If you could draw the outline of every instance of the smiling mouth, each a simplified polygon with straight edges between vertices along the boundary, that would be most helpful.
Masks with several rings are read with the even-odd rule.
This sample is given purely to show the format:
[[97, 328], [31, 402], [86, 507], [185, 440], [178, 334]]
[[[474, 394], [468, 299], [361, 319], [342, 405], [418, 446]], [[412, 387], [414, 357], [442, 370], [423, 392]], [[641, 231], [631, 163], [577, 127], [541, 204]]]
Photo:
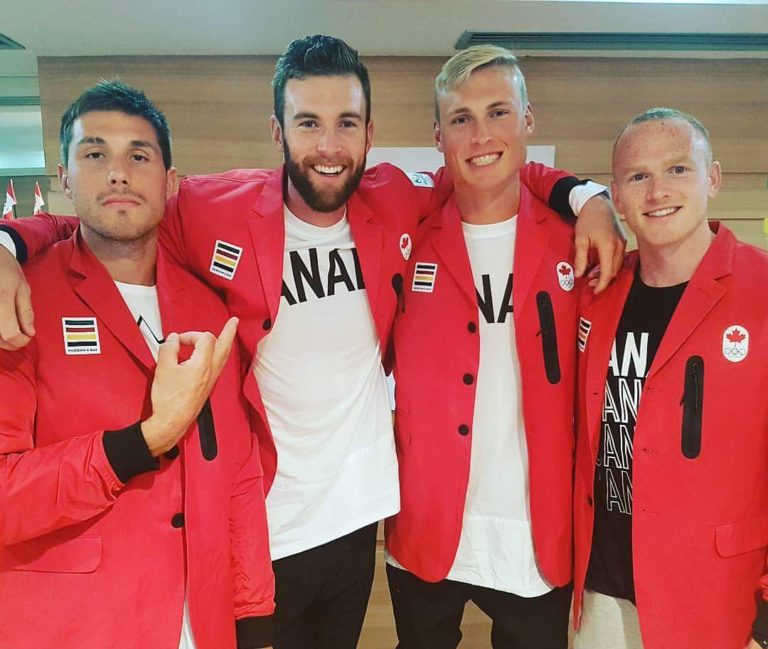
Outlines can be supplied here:
[[677, 212], [681, 207], [669, 207], [652, 211], [644, 212], [645, 216], [653, 218], [658, 218], [668, 216]]
[[488, 166], [492, 164], [501, 157], [499, 153], [491, 153], [477, 156], [470, 158], [467, 161], [470, 165], [482, 167]]
[[344, 171], [345, 167], [344, 165], [319, 165], [315, 164], [317, 165], [312, 165], [312, 169], [319, 174], [330, 177], [338, 176], [340, 174]]

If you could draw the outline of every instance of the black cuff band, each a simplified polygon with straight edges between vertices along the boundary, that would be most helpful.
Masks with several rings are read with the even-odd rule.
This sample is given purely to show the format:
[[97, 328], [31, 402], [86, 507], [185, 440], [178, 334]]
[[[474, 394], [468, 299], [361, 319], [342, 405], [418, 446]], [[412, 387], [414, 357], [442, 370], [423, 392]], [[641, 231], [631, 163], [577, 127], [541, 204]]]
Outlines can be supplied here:
[[549, 207], [563, 216], [567, 218], [576, 218], [571, 208], [569, 199], [571, 190], [575, 187], [586, 183], [587, 181], [581, 181], [577, 178], [573, 176], [567, 176], [558, 180], [553, 187], [549, 199]]
[[137, 422], [123, 429], [114, 431], [105, 431], [103, 438], [103, 445], [106, 456], [117, 477], [124, 483], [136, 475], [159, 468], [159, 461], [152, 457], [141, 430], [141, 422]]
[[261, 617], [249, 617], [236, 620], [237, 649], [257, 649], [272, 646], [274, 640], [273, 627], [273, 615]]
[[758, 610], [756, 618], [754, 622], [752, 631], [754, 640], [762, 647], [768, 647], [768, 602], [762, 599], [760, 599], [758, 606]]
[[16, 248], [16, 258], [19, 263], [23, 264], [27, 261], [28, 255], [28, 250], [25, 242], [16, 230], [6, 225], [0, 224], [0, 231], [6, 232], [11, 238]]

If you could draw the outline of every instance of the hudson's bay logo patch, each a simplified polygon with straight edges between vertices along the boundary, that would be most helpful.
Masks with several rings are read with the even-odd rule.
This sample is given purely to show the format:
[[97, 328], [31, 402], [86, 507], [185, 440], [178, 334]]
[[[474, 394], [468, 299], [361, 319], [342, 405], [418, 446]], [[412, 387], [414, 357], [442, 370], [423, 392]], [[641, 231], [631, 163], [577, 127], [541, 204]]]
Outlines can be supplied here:
[[433, 292], [438, 266], [436, 263], [422, 262], [416, 262], [412, 285], [412, 291], [417, 292]]
[[234, 276], [243, 252], [242, 248], [230, 243], [219, 240], [217, 240], [215, 246], [209, 271], [230, 281]]
[[62, 322], [65, 351], [66, 355], [77, 355], [100, 354], [100, 346], [98, 329], [96, 318], [92, 317], [77, 318], [75, 317], [63, 317]]

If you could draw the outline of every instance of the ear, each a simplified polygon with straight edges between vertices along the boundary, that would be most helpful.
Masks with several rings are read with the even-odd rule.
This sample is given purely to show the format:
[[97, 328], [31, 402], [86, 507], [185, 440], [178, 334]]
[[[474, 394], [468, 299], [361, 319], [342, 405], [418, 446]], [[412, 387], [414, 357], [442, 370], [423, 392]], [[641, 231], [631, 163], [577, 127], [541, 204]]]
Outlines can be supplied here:
[[721, 185], [721, 167], [719, 161], [713, 161], [710, 166], [708, 177], [709, 184], [708, 185], [708, 194], [709, 198], [714, 198], [717, 194]]
[[434, 126], [433, 135], [437, 150], [442, 153], [444, 153], [443, 145], [442, 140], [441, 126], [439, 121], [435, 121]]
[[282, 154], [283, 150], [283, 131], [279, 121], [273, 113], [270, 118], [270, 124], [271, 138], [273, 143], [276, 147]]
[[170, 167], [166, 172], [166, 194], [169, 198], [176, 190], [177, 184], [177, 178], [178, 176], [176, 167]]
[[535, 128], [534, 117], [532, 110], [531, 104], [527, 102], [524, 115], [525, 125], [525, 130], [528, 137], [532, 136], [534, 132]]
[[366, 154], [369, 152], [373, 142], [374, 130], [374, 125], [373, 120], [369, 120], [368, 124], [366, 126]]
[[624, 212], [622, 197], [617, 184], [613, 179], [610, 185], [610, 198], [613, 203], [616, 210], [619, 214], [623, 214]]
[[71, 188], [70, 186], [67, 168], [65, 168], [62, 164], [58, 164], [57, 169], [58, 177], [60, 185], [66, 196], [71, 199]]

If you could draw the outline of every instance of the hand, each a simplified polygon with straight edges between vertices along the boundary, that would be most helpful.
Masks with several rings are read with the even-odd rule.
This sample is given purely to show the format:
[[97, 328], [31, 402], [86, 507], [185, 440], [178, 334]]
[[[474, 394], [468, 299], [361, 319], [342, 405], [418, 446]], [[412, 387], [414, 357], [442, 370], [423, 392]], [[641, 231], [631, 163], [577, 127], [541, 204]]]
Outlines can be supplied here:
[[749, 643], [745, 649], [762, 649], [762, 648], [753, 638]]
[[[154, 380], [151, 387], [152, 415], [140, 425], [152, 456], [156, 457], [172, 448], [186, 432], [192, 422], [198, 415], [228, 359], [236, 333], [238, 318], [230, 318], [217, 338], [209, 332], [188, 332], [180, 334], [171, 333], [160, 347]], [[181, 344], [194, 345], [193, 353], [187, 361], [179, 363], [178, 356]]]
[[590, 199], [579, 212], [575, 230], [575, 277], [582, 277], [588, 269], [590, 253], [597, 256], [600, 265], [599, 277], [593, 277], [589, 282], [596, 294], [605, 289], [618, 272], [621, 266], [626, 246], [626, 238], [618, 222], [611, 203], [605, 196], [599, 195]]
[[21, 348], [28, 344], [35, 334], [34, 323], [34, 316], [31, 300], [31, 290], [25, 278], [20, 265], [13, 255], [6, 249], [0, 245], [0, 348], [13, 351]]

